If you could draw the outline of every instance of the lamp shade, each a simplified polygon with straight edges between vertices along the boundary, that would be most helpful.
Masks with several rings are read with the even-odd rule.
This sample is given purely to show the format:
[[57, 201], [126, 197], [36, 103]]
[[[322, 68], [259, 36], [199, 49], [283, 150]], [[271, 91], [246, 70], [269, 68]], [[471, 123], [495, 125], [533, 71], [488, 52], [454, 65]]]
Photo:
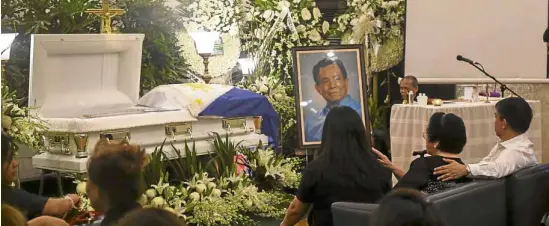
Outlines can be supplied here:
[[244, 75], [252, 75], [255, 68], [255, 63], [253, 59], [254, 58], [240, 58], [237, 60], [241, 68], [243, 76]]
[[9, 60], [10, 56], [11, 45], [18, 34], [16, 33], [9, 33], [5, 34], [0, 34], [0, 46], [1, 56], [1, 60]]
[[214, 53], [215, 45], [216, 40], [218, 40], [220, 36], [219, 32], [192, 32], [190, 34], [195, 43], [195, 45], [198, 54], [210, 54]]

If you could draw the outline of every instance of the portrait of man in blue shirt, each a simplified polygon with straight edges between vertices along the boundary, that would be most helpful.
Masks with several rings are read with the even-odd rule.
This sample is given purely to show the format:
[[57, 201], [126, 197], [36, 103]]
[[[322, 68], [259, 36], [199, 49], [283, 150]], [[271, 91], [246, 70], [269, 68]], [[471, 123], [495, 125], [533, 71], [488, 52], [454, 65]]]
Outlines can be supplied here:
[[335, 57], [321, 59], [313, 68], [313, 73], [316, 91], [321, 95], [326, 102], [326, 106], [315, 114], [309, 114], [305, 119], [305, 142], [312, 142], [321, 141], [322, 132], [325, 119], [330, 109], [337, 106], [347, 106], [353, 108], [362, 118], [361, 104], [352, 98], [348, 93], [349, 82], [347, 72], [343, 63], [343, 62]]

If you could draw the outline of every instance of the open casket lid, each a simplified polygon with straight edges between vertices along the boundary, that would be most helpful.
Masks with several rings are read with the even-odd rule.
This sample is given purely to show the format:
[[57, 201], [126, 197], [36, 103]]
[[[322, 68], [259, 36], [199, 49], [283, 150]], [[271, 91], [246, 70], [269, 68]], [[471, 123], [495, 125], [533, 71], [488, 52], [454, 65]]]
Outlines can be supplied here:
[[31, 47], [29, 93], [29, 107], [38, 107], [38, 116], [45, 118], [79, 118], [86, 113], [108, 110], [129, 108], [135, 105], [139, 98], [142, 46], [144, 34], [34, 34], [31, 39]]

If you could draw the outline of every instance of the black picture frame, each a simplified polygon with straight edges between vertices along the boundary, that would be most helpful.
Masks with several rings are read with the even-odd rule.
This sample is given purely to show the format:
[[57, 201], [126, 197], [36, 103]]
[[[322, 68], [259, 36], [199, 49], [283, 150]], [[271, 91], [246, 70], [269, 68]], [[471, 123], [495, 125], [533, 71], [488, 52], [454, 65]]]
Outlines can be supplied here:
[[[368, 142], [371, 143], [371, 134], [368, 104], [368, 88], [367, 81], [368, 77], [365, 70], [364, 49], [363, 45], [332, 45], [328, 46], [318, 46], [298, 47], [292, 48], [293, 64], [293, 74], [294, 90], [296, 106], [296, 116], [298, 135], [298, 144], [301, 149], [316, 149], [320, 147], [320, 139], [313, 139], [311, 134], [307, 130], [306, 115], [310, 117], [312, 113], [317, 115], [313, 117], [316, 122], [321, 121], [323, 126], [323, 120], [316, 120], [320, 111], [324, 110], [327, 102], [323, 96], [319, 94], [312, 70], [315, 64], [323, 58], [341, 58], [347, 75], [347, 94], [360, 105], [360, 114], [366, 129]], [[316, 95], [317, 109], [307, 105], [312, 104]], [[316, 138], [318, 138], [318, 133], [323, 131], [313, 130]], [[349, 84], [358, 90], [351, 90]], [[305, 59], [309, 57], [313, 59]], [[351, 65], [350, 67], [344, 65]], [[309, 77], [302, 77], [305, 75]], [[318, 103], [322, 101], [325, 103]]]

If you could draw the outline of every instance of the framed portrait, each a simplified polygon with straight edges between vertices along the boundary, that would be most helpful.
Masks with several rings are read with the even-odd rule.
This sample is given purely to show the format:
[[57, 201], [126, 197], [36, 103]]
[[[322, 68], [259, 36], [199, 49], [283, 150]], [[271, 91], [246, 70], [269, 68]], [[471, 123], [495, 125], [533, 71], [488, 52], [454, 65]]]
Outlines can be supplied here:
[[367, 77], [365, 73], [364, 64], [363, 45], [342, 45], [336, 46], [298, 47], [293, 49], [294, 82], [296, 103], [298, 134], [300, 148], [316, 148], [320, 147], [324, 122], [330, 108], [334, 106], [348, 106], [355, 110], [360, 116], [366, 128], [368, 136], [370, 134], [367, 101]]

